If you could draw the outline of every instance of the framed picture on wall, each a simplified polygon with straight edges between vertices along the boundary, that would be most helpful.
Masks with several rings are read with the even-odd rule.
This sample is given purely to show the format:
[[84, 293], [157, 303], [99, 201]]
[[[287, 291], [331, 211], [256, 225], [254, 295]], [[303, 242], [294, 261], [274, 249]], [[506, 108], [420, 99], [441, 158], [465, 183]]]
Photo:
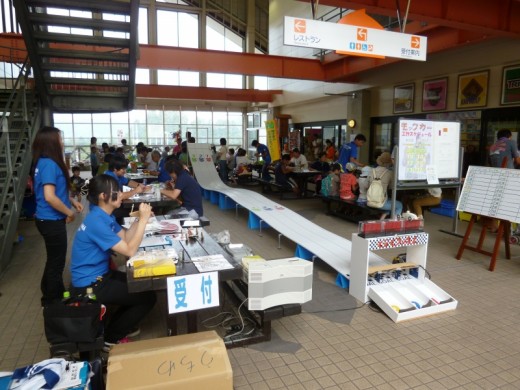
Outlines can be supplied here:
[[447, 106], [447, 96], [448, 78], [439, 78], [441, 79], [427, 80], [423, 82], [422, 95], [422, 111], [435, 111], [446, 110]]
[[458, 76], [457, 104], [457, 108], [461, 109], [465, 108], [482, 107], [487, 105], [488, 88], [489, 70], [479, 72], [466, 74], [462, 74]]
[[414, 110], [414, 94], [415, 84], [411, 82], [410, 84], [402, 85], [394, 87], [393, 107], [393, 111], [395, 114], [406, 113], [412, 113]]
[[501, 99], [500, 103], [503, 105], [516, 104], [520, 103], [520, 65], [514, 65], [512, 66], [504, 67], [503, 71]]

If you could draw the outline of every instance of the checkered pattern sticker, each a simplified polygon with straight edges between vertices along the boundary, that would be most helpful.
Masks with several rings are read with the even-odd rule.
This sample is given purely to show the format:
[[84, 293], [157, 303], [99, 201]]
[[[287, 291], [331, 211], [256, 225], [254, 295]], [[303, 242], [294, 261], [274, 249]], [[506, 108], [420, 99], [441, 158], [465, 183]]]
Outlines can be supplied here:
[[381, 237], [373, 238], [369, 239], [369, 250], [379, 250], [386, 249], [403, 247], [408, 246], [413, 246], [427, 244], [428, 240], [428, 233], [417, 233], [419, 234], [400, 235]]

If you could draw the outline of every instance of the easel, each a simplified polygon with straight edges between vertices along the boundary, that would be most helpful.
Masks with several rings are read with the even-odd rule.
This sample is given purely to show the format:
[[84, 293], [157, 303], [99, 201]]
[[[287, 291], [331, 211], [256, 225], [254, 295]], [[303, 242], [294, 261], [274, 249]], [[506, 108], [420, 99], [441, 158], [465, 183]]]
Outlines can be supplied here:
[[[480, 234], [478, 242], [476, 247], [473, 247], [467, 244], [470, 235], [474, 224], [476, 221], [479, 215], [473, 213], [472, 215], [465, 234], [456, 256], [457, 261], [461, 259], [464, 249], [468, 249], [479, 253], [491, 256], [489, 270], [494, 272], [501, 239], [504, 238], [506, 256], [507, 260], [511, 258], [510, 247], [511, 221], [499, 220], [499, 224], [495, 241], [492, 252], [487, 251], [482, 249], [487, 230], [484, 225]], [[486, 219], [490, 217], [482, 217]]]

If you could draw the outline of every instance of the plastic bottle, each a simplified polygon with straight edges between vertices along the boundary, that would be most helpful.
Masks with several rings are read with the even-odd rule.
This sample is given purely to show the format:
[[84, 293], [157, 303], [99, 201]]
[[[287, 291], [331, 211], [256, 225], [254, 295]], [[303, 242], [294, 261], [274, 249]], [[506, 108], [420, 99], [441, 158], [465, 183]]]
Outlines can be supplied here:
[[62, 303], [65, 304], [69, 304], [71, 301], [71, 295], [69, 291], [64, 291], [63, 294]]
[[92, 287], [88, 287], [86, 290], [86, 295], [87, 301], [96, 301], [97, 298], [96, 297], [95, 293], [93, 291]]

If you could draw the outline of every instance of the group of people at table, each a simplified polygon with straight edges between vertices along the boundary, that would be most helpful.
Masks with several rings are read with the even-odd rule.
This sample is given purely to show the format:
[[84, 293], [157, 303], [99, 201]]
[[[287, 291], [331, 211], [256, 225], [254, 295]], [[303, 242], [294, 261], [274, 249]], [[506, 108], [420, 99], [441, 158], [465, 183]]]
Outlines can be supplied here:
[[[128, 229], [122, 227], [113, 214], [120, 209], [123, 199], [146, 191], [146, 186], [125, 177], [128, 161], [122, 156], [114, 155], [110, 160], [107, 170], [102, 174], [94, 176], [83, 188], [89, 203], [88, 212], [74, 236], [70, 262], [71, 285], [69, 290], [72, 296], [85, 296], [87, 288], [91, 287], [99, 302], [115, 309], [110, 315], [104, 331], [105, 346], [108, 351], [113, 344], [129, 341], [128, 337], [138, 335], [140, 322], [154, 306], [156, 299], [154, 291], [128, 293], [126, 274], [110, 265], [113, 252], [129, 257], [136, 253], [144, 235], [146, 225], [153, 214], [149, 203], [139, 203], [138, 216]], [[37, 131], [32, 145], [33, 161], [31, 173], [33, 179], [36, 205], [35, 224], [45, 243], [46, 251], [46, 262], [41, 281], [42, 306], [60, 302], [66, 290], [63, 277], [66, 261], [68, 239], [66, 225], [74, 220], [78, 213], [85, 211], [83, 204], [71, 195], [78, 195], [71, 191], [72, 180], [64, 160], [64, 146], [60, 129], [48, 126]], [[185, 165], [176, 158], [164, 159], [163, 168], [167, 175], [168, 186], [160, 192], [172, 199], [182, 199], [182, 204], [187, 210], [203, 217], [202, 198], [199, 185], [186, 169]], [[131, 191], [123, 192], [123, 186], [131, 187]]]
[[[116, 153], [111, 156], [105, 171], [95, 175], [84, 187], [89, 205], [88, 212], [74, 236], [70, 263], [71, 283], [71, 294], [83, 295], [90, 286], [102, 304], [116, 305], [115, 312], [111, 313], [104, 335], [107, 348], [117, 343], [128, 341], [128, 337], [137, 333], [139, 323], [153, 307], [156, 299], [154, 292], [128, 293], [126, 274], [111, 268], [111, 257], [114, 252], [130, 257], [135, 254], [142, 240], [147, 222], [152, 214], [151, 205], [140, 202], [138, 217], [127, 230], [115, 218], [123, 200], [146, 191], [147, 186], [125, 177], [129, 163], [125, 156]], [[60, 129], [48, 126], [38, 130], [32, 146], [33, 159], [32, 172], [36, 202], [35, 224], [44, 240], [47, 254], [45, 267], [41, 282], [42, 306], [61, 301], [65, 288], [63, 277], [66, 262], [67, 246], [67, 235], [66, 224], [72, 222], [77, 214], [84, 211], [78, 187], [78, 170], [71, 178], [64, 160], [64, 148]], [[385, 192], [393, 185], [392, 155], [386, 151], [378, 157], [376, 166], [370, 167], [358, 161], [359, 149], [367, 140], [362, 134], [358, 134], [352, 142], [344, 144], [334, 156], [338, 160], [331, 163], [330, 150], [321, 152], [316, 160], [310, 164], [298, 148], [292, 149], [292, 156], [285, 154], [273, 167], [268, 147], [255, 140], [251, 143], [256, 150], [256, 156], [263, 160], [261, 176], [263, 180], [272, 180], [270, 172], [274, 171], [275, 181], [299, 194], [303, 189], [292, 179], [295, 172], [316, 171], [316, 193], [320, 192], [320, 184], [327, 176], [331, 176], [331, 195], [361, 203], [366, 202], [367, 190], [373, 180], [380, 179]], [[203, 216], [202, 198], [199, 185], [187, 169], [187, 155], [181, 160], [182, 151], [186, 154], [186, 146], [178, 142], [180, 153], [164, 156], [151, 152], [159, 181], [166, 183], [166, 187], [161, 190], [161, 194], [179, 202], [188, 210]], [[430, 188], [421, 195], [413, 198], [409, 204], [412, 210], [421, 218], [423, 206], [439, 204], [442, 196], [441, 188]], [[215, 152], [221, 172], [228, 172], [224, 166], [228, 161], [229, 151], [223, 138], [219, 150]], [[240, 148], [235, 157], [236, 169], [250, 165], [244, 149]], [[386, 217], [391, 209], [391, 201], [389, 197], [381, 208], [381, 218]], [[396, 199], [395, 210], [397, 215], [402, 214], [403, 204]], [[130, 187], [129, 191], [123, 192], [123, 186]]]

